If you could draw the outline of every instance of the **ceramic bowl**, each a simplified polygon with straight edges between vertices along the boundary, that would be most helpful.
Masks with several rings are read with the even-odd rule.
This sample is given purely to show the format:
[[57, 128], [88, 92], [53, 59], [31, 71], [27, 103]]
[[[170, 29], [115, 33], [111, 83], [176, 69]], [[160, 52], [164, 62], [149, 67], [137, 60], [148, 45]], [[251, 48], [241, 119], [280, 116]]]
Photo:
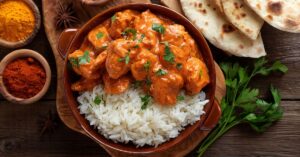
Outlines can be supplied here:
[[[83, 116], [85, 115], [81, 115], [78, 108], [78, 104], [76, 100], [78, 93], [73, 92], [71, 89], [71, 85], [75, 80], [76, 76], [67, 60], [65, 60], [64, 67], [64, 82], [65, 96], [68, 104], [75, 118], [90, 138], [102, 145], [109, 152], [117, 152], [121, 153], [134, 154], [138, 156], [146, 156], [150, 154], [157, 153], [168, 150], [174, 146], [184, 141], [194, 132], [206, 129], [212, 129], [217, 122], [220, 115], [220, 109], [214, 110], [213, 112], [219, 112], [214, 116], [208, 117], [212, 114], [212, 109], [214, 102], [216, 83], [216, 76], [214, 66], [214, 61], [211, 52], [205, 39], [204, 38], [194, 25], [183, 16], [163, 6], [152, 4], [128, 4], [126, 5], [118, 6], [110, 9], [95, 16], [79, 29], [68, 29], [63, 32], [59, 40], [58, 49], [61, 53], [62, 57], [64, 57], [78, 49], [89, 31], [90, 31], [105, 20], [110, 18], [117, 12], [129, 9], [140, 11], [150, 10], [154, 13], [160, 15], [173, 21], [178, 24], [183, 25], [198, 45], [209, 71], [211, 82], [204, 90], [210, 102], [204, 108], [206, 114], [202, 115], [200, 121], [188, 126], [181, 132], [179, 136], [164, 143], [155, 148], [153, 147], [147, 146], [139, 148], [132, 144], [115, 143], [111, 140], [107, 139], [96, 131]], [[210, 126], [204, 125], [206, 124], [213, 124]]]
[[[28, 44], [33, 40], [40, 28], [41, 22], [41, 18], [39, 10], [35, 3], [31, 0], [23, 0], [23, 2], [24, 2], [30, 7], [33, 12], [35, 19], [35, 27], [33, 31], [30, 36], [29, 36], [25, 39], [20, 41], [14, 42], [8, 41], [0, 38], [0, 46], [8, 48], [18, 48], [24, 46]], [[1, 3], [2, 0], [0, 0]]]
[[[18, 49], [20, 50], [16, 50], [10, 53], [3, 58], [0, 64], [0, 91], [3, 96], [9, 101], [19, 104], [30, 104], [35, 102], [42, 98], [44, 96], [48, 89], [51, 81], [51, 72], [50, 67], [48, 63], [44, 57], [37, 52], [32, 50], [26, 49]], [[35, 59], [40, 62], [44, 69], [46, 74], [46, 81], [41, 91], [34, 96], [30, 98], [26, 99], [16, 97], [9, 93], [6, 88], [4, 84], [2, 75], [5, 68], [7, 64], [8, 64], [16, 59], [20, 58], [24, 58], [25, 57], [31, 57]]]

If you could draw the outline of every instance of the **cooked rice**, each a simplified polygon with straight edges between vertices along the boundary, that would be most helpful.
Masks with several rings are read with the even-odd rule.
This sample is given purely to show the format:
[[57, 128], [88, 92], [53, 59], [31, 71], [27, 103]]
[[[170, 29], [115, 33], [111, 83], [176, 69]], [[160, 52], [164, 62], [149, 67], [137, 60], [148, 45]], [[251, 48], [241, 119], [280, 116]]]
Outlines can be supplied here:
[[[131, 141], [133, 143], [138, 147], [141, 147], [145, 145], [157, 146], [162, 143], [178, 136], [180, 132], [189, 124], [192, 124], [199, 120], [201, 115], [204, 114], [203, 107], [209, 102], [205, 98], [205, 93], [202, 92], [194, 96], [186, 96], [182, 90], [181, 95], [184, 95], [184, 101], [178, 101], [176, 105], [168, 107], [159, 105], [151, 100], [146, 109], [142, 110], [141, 108], [142, 104], [140, 97], [145, 95], [141, 89], [137, 89], [131, 88], [124, 93], [117, 95], [106, 94], [103, 89], [103, 85], [98, 85], [93, 90], [82, 93], [77, 99], [80, 104], [79, 109], [81, 114], [85, 114], [85, 117], [94, 128], [98, 130], [98, 132], [107, 138], [117, 142], [127, 143]], [[99, 105], [94, 103], [94, 101], [97, 96], [103, 99]]]

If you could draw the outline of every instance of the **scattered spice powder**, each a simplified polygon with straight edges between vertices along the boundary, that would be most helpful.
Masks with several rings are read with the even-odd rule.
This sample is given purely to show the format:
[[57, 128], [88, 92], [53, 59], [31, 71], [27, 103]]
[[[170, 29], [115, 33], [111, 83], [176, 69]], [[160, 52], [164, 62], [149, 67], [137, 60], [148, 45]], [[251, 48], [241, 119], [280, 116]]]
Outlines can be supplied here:
[[3, 0], [5, 1], [0, 1], [0, 38], [5, 40], [8, 41], [14, 42], [24, 40], [29, 37], [32, 32], [34, 31], [35, 23], [35, 19], [33, 11], [31, 9], [24, 1], [20, 0]]
[[46, 81], [46, 74], [44, 69], [39, 62], [32, 58], [21, 58], [13, 61], [6, 66], [3, 73], [3, 82], [9, 93], [16, 97], [22, 98], [27, 99], [25, 98], [30, 98], [36, 95], [43, 87]]

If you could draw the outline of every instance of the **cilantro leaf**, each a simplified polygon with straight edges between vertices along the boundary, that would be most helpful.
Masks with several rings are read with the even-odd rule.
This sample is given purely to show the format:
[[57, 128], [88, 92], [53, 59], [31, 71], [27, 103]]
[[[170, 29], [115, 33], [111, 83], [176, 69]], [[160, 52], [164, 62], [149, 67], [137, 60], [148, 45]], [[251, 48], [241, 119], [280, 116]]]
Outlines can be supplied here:
[[159, 76], [166, 75], [167, 73], [168, 72], [162, 69], [158, 69], [160, 70], [156, 71], [156, 75]]
[[182, 101], [186, 98], [182, 95], [178, 95], [180, 96], [177, 96], [177, 101]]
[[145, 34], [142, 34], [140, 39], [138, 39], [138, 43], [141, 43], [145, 37]]
[[148, 61], [143, 65], [145, 70], [148, 72], [150, 68], [150, 63], [151, 65], [150, 61]]
[[152, 26], [152, 30], [153, 30], [161, 34], [164, 34], [165, 30], [165, 27], [162, 25], [157, 23], [153, 23]]
[[104, 37], [104, 33], [102, 32], [100, 32], [96, 34], [96, 38], [98, 39], [102, 39], [100, 38]]
[[134, 35], [133, 36], [133, 40], [135, 40], [137, 35], [137, 30], [133, 28], [126, 28], [121, 34], [124, 36], [128, 36], [130, 34]]
[[141, 98], [142, 104], [141, 109], [143, 110], [147, 108], [147, 106], [149, 103], [151, 99], [151, 96], [150, 95], [146, 95], [142, 97]]
[[116, 18], [116, 15], [114, 15], [111, 17], [111, 21], [112, 23], [115, 22]]
[[165, 50], [165, 53], [163, 57], [164, 60], [171, 63], [175, 63], [174, 62], [175, 57], [169, 46], [169, 43], [167, 42], [161, 42], [164, 43], [165, 47], [164, 52]]
[[259, 74], [265, 76], [269, 75], [272, 72], [278, 71], [284, 73], [288, 70], [286, 66], [277, 61], [271, 66], [267, 66], [268, 61], [264, 58], [259, 58], [254, 62], [252, 70], [247, 67], [243, 67], [236, 63], [221, 63], [220, 66], [224, 73], [225, 77], [225, 81], [227, 89], [225, 97], [221, 101], [220, 105], [222, 112], [219, 123], [216, 127], [206, 138], [202, 143], [198, 151], [199, 155], [197, 156], [202, 156], [206, 150], [214, 141], [220, 137], [230, 129], [235, 126], [244, 123], [250, 125], [253, 130], [257, 132], [263, 132], [275, 122], [281, 118], [283, 114], [283, 111], [279, 104], [281, 99], [280, 95], [277, 89], [271, 86], [270, 91], [273, 98], [273, 102], [268, 102], [265, 100], [259, 98], [259, 90], [249, 87], [249, 83], [253, 77]]
[[97, 95], [94, 100], [93, 102], [97, 105], [99, 105], [101, 103], [102, 99]]
[[129, 64], [130, 60], [130, 55], [129, 57], [130, 52], [130, 50], [125, 56], [124, 58], [118, 58], [118, 62], [125, 62], [125, 64]]
[[78, 57], [78, 63], [81, 64], [85, 64], [90, 63], [90, 60], [89, 51], [86, 50], [86, 52], [85, 50], [83, 56]]
[[74, 58], [70, 58], [69, 60], [72, 65], [73, 66], [78, 67], [79, 65], [78, 59]]

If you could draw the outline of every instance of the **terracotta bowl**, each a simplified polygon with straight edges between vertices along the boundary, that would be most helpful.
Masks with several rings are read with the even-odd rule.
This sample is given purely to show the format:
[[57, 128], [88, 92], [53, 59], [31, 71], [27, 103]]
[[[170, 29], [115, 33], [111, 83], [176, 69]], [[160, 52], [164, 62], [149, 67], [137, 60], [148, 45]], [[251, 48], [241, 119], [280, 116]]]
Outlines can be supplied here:
[[74, 116], [81, 126], [89, 136], [91, 138], [106, 148], [118, 152], [130, 154], [134, 154], [138, 156], [165, 151], [185, 140], [190, 135], [194, 132], [207, 129], [208, 130], [212, 129], [217, 122], [220, 115], [220, 109], [214, 110], [218, 114], [213, 114], [211, 111], [213, 107], [216, 83], [216, 76], [214, 66], [214, 61], [210, 50], [205, 40], [196, 27], [183, 16], [163, 6], [151, 4], [128, 4], [126, 5], [118, 6], [110, 9], [97, 15], [86, 23], [86, 24], [79, 29], [69, 29], [64, 31], [61, 36], [59, 42], [58, 49], [63, 57], [79, 48], [88, 32], [107, 19], [114, 15], [114, 13], [128, 9], [143, 11], [150, 9], [154, 13], [167, 18], [179, 24], [183, 25], [190, 34], [195, 40], [209, 69], [209, 74], [211, 79], [211, 83], [204, 90], [210, 102], [204, 108], [206, 114], [201, 116], [201, 120], [192, 125], [187, 126], [180, 134], [179, 136], [171, 140], [160, 145], [156, 148], [148, 146], [140, 148], [136, 148], [136, 146], [132, 144], [115, 143], [98, 133], [89, 123], [84, 116], [80, 114], [77, 101], [76, 102], [77, 93], [72, 92], [71, 85], [75, 80], [76, 76], [72, 70], [70, 65], [67, 60], [65, 60], [64, 67], [64, 88], [67, 102], [73, 112]]
[[110, 2], [108, 1], [113, 1], [111, 0], [82, 0], [80, 1], [84, 4], [91, 5], [105, 5], [103, 4]]
[[[41, 18], [40, 13], [38, 8], [32, 0], [23, 0], [23, 2], [25, 2], [33, 12], [35, 19], [35, 27], [32, 33], [25, 39], [20, 41], [14, 42], [8, 41], [0, 38], [0, 46], [2, 46], [8, 48], [18, 48], [24, 46], [28, 44], [33, 40], [40, 28], [41, 22]], [[0, 2], [2, 1], [4, 0], [0, 0]]]
[[[30, 104], [35, 102], [42, 98], [44, 96], [48, 89], [51, 81], [51, 72], [50, 67], [48, 63], [44, 57], [37, 52], [27, 49], [18, 49], [20, 50], [16, 50], [10, 53], [3, 58], [0, 64], [0, 93], [9, 101], [19, 104]], [[34, 96], [30, 98], [26, 99], [16, 97], [10, 94], [7, 90], [3, 82], [3, 78], [2, 75], [6, 65], [18, 58], [23, 58], [26, 57], [31, 57], [35, 59], [40, 62], [40, 63], [43, 67], [46, 73], [46, 81], [41, 91]]]

